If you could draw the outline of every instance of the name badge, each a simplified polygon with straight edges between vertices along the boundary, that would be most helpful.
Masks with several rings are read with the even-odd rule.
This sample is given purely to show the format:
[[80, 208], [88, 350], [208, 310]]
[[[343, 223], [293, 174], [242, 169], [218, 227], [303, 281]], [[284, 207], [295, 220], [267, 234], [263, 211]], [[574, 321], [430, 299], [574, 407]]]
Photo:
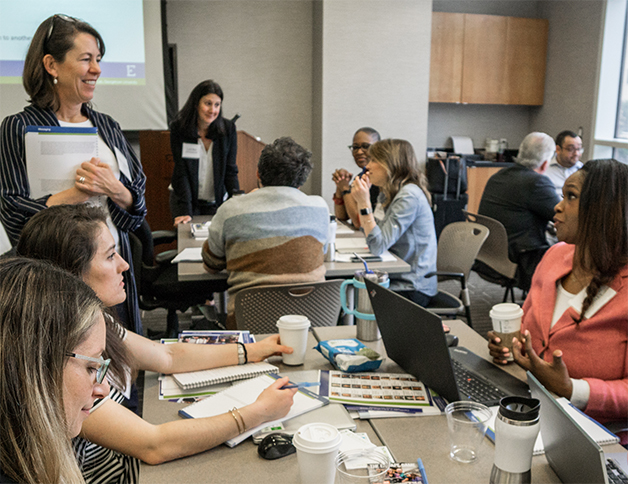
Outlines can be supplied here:
[[182, 146], [182, 158], [200, 159], [200, 147], [198, 144], [186, 143], [184, 142]]
[[129, 181], [133, 181], [127, 159], [117, 147], [114, 147], [115, 156], [120, 170]]

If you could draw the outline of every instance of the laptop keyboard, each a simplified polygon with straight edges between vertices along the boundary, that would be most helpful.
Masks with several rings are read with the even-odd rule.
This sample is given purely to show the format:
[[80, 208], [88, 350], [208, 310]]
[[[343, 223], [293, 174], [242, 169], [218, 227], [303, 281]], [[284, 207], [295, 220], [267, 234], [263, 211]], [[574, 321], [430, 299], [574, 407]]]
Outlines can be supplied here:
[[481, 403], [488, 402], [497, 402], [502, 398], [509, 395], [501, 390], [483, 380], [479, 379], [476, 375], [468, 370], [456, 360], [452, 360], [454, 373], [460, 394], [466, 395], [468, 399]]
[[607, 457], [606, 462], [606, 466], [608, 478], [609, 483], [614, 484], [628, 484], [628, 476], [617, 464], [613, 459]]

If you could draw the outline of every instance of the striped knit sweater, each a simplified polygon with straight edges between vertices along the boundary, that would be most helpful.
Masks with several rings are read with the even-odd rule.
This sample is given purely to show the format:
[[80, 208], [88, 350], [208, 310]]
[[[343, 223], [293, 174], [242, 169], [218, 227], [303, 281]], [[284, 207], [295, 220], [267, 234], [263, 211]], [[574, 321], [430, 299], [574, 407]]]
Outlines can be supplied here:
[[203, 259], [206, 266], [213, 270], [228, 269], [229, 296], [228, 312], [232, 314], [234, 310], [234, 295], [242, 289], [258, 285], [315, 282], [324, 280], [323, 249], [328, 237], [329, 209], [322, 197], [306, 195], [297, 189], [289, 187], [265, 187], [246, 195], [233, 198], [224, 203], [218, 210], [209, 229], [209, 236], [203, 247]]

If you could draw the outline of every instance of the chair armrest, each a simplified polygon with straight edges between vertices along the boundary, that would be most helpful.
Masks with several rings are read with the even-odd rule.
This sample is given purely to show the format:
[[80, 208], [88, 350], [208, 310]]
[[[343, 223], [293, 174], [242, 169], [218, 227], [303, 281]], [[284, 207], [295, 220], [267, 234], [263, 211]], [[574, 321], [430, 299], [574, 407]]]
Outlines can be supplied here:
[[454, 272], [435, 271], [433, 272], [427, 273], [424, 277], [429, 278], [427, 277], [440, 276], [451, 277], [460, 278], [464, 278], [464, 273]]
[[156, 246], [162, 244], [168, 244], [177, 240], [177, 235], [175, 231], [169, 230], [158, 230], [153, 232], [152, 233], [153, 241], [153, 245]]
[[165, 252], [160, 253], [155, 256], [155, 261], [157, 265], [167, 265], [171, 264], [173, 259], [175, 258], [177, 254], [177, 250], [172, 249], [174, 250], [163, 251]]

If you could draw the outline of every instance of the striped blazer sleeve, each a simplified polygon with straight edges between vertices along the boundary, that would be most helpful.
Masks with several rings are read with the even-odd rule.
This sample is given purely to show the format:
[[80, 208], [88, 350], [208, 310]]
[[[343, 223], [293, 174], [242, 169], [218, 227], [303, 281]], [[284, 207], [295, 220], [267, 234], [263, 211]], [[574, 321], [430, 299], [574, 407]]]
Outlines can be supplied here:
[[[41, 119], [32, 119], [23, 112], [15, 115], [7, 116], [3, 121], [0, 128], [0, 218], [13, 245], [15, 245], [26, 222], [36, 213], [46, 208], [46, 202], [50, 195], [41, 198], [36, 200], [31, 198], [26, 165], [25, 148], [25, 129], [27, 125], [34, 125], [39, 121], [40, 125], [50, 125], [50, 120], [42, 113]], [[54, 121], [52, 125], [58, 125]]]

